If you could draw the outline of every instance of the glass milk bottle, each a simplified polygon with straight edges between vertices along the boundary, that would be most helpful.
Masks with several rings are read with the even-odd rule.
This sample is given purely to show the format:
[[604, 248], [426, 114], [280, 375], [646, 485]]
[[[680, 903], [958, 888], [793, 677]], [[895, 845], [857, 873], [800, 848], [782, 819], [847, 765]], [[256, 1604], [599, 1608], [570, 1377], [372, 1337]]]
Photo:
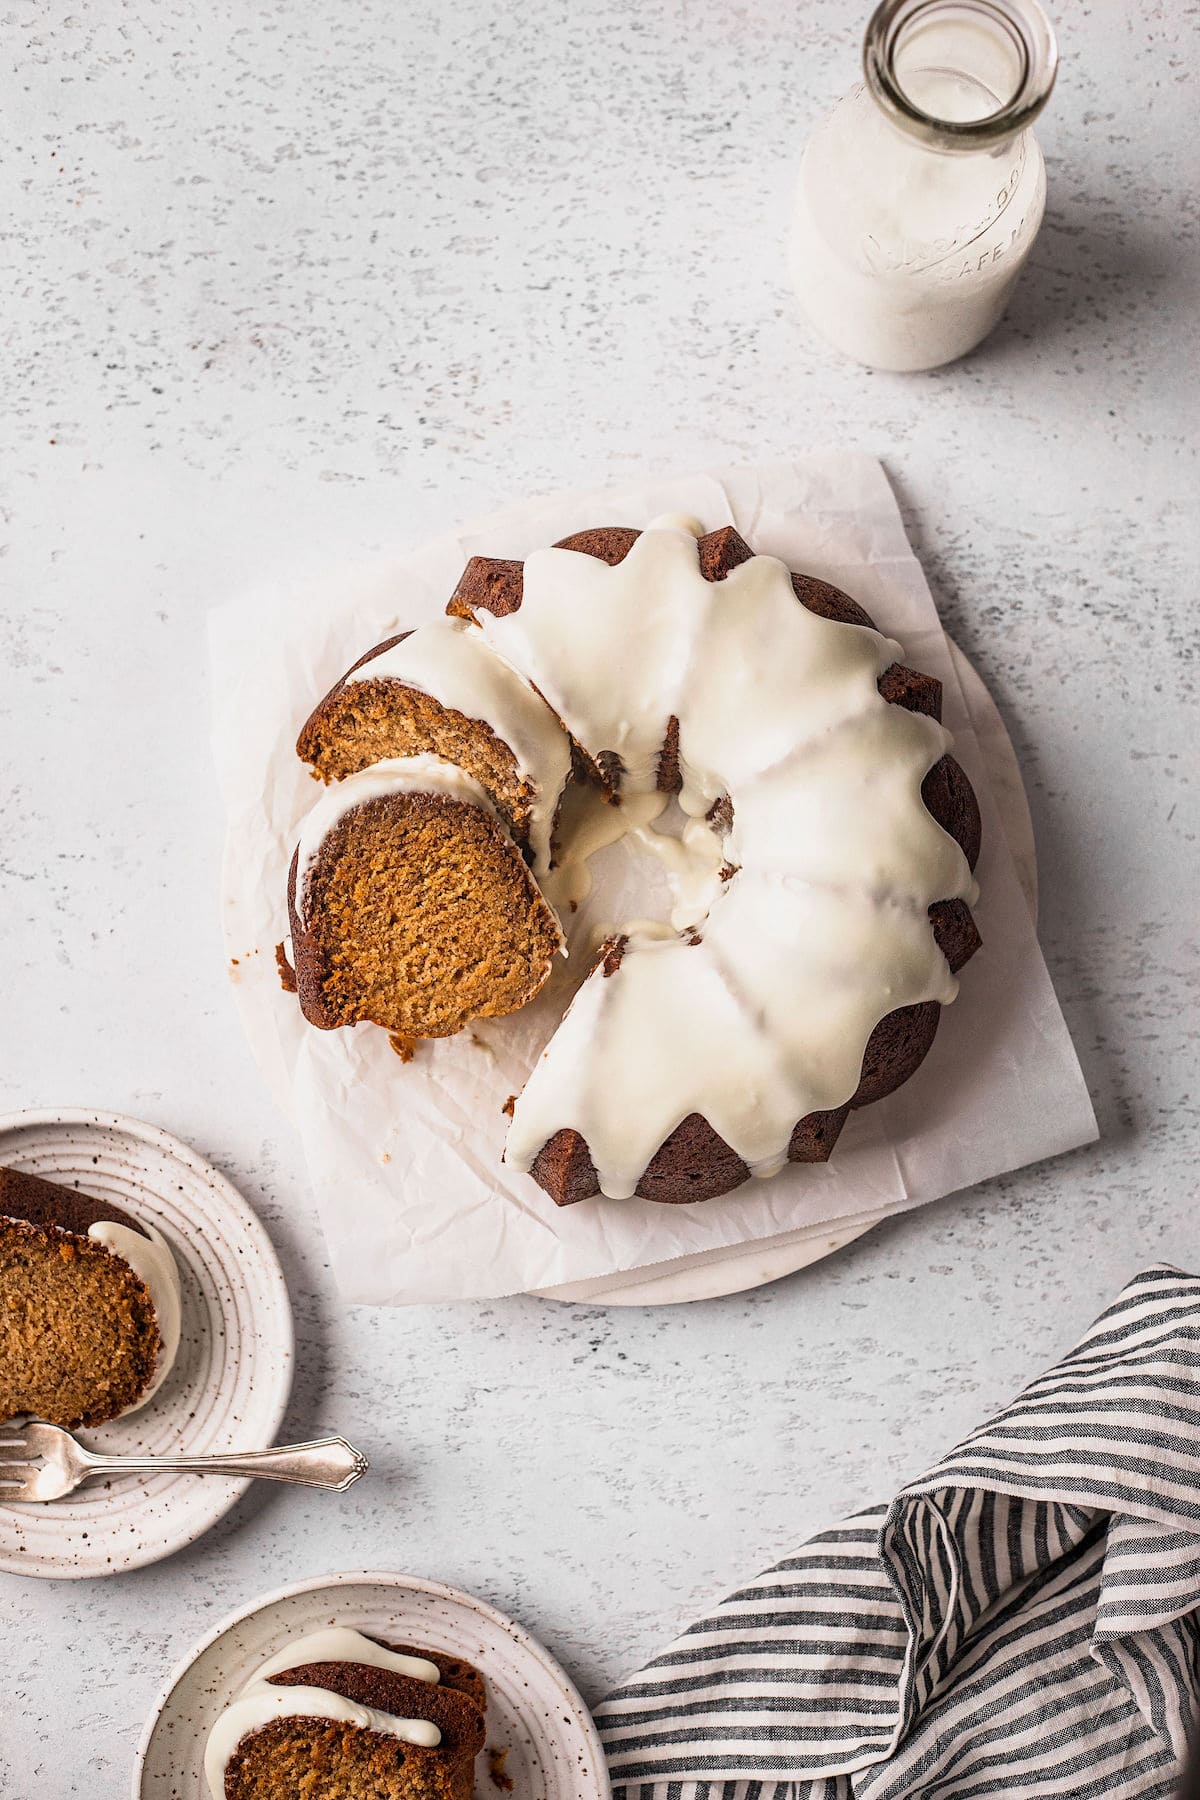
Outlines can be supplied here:
[[790, 248], [791, 275], [801, 302], [817, 331], [847, 355], [880, 370], [912, 371], [932, 368], [963, 355], [983, 339], [1000, 317], [1039, 228], [1045, 204], [1045, 164], [1030, 126], [1051, 93], [1058, 60], [1054, 32], [1035, 0], [884, 0], [868, 23], [863, 52], [864, 81], [853, 88], [811, 136], [801, 164]]

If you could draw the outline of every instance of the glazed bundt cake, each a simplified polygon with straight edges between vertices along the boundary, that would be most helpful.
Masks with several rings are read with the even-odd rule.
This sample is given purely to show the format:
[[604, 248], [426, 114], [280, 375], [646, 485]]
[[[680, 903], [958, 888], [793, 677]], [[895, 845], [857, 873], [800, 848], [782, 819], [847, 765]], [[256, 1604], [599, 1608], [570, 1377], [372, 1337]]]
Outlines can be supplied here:
[[334, 1627], [303, 1636], [264, 1664], [216, 1722], [206, 1746], [205, 1774], [213, 1800], [291, 1800], [298, 1795], [320, 1795], [322, 1800], [471, 1800], [475, 1758], [484, 1745], [486, 1693], [480, 1672], [458, 1659], [377, 1640], [350, 1628]]
[[[472, 558], [440, 621], [370, 651], [314, 710], [297, 749], [331, 785], [304, 826], [291, 877], [290, 905], [300, 1001], [310, 1021], [326, 1027], [365, 1018], [423, 1037], [516, 1008], [541, 988], [557, 950], [553, 865], [572, 851], [554, 840], [560, 797], [568, 781], [591, 781], [617, 806], [634, 795], [675, 797], [686, 821], [672, 857], [690, 867], [669, 926], [634, 924], [608, 939], [516, 1101], [504, 1157], [564, 1206], [597, 1193], [679, 1202], [710, 1198], [792, 1162], [827, 1160], [850, 1110], [886, 1097], [918, 1068], [979, 939], [971, 916], [981, 827], [976, 799], [940, 725], [941, 683], [902, 664], [900, 646], [877, 632], [865, 611], [837, 589], [754, 553], [731, 527], [710, 533], [672, 516], [641, 530], [588, 530], [519, 562]], [[436, 805], [446, 833], [409, 851], [404, 816]], [[472, 916], [469, 940], [453, 908], [423, 905], [424, 886], [448, 869], [456, 905]], [[490, 857], [470, 862], [484, 836]], [[507, 983], [497, 965], [514, 957]]]
[[0, 1168], [0, 1421], [25, 1413], [68, 1427], [97, 1425], [143, 1405], [164, 1381], [176, 1356], [180, 1330], [179, 1280], [174, 1260], [161, 1234], [106, 1202], [14, 1169]]

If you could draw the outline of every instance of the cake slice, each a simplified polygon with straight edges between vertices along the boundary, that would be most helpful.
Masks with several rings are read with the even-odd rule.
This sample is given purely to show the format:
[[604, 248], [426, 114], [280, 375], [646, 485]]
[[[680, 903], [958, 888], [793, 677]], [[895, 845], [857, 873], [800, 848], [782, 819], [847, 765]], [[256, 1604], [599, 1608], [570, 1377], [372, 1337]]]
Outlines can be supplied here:
[[446, 617], [383, 641], [356, 662], [317, 705], [299, 734], [297, 752], [324, 782], [339, 781], [382, 761], [428, 753], [459, 767], [478, 782], [536, 871], [543, 874], [551, 864], [553, 831], [562, 792], [571, 772], [571, 744], [559, 720], [536, 691], [489, 649], [474, 621]]
[[[206, 1751], [206, 1775], [213, 1800], [291, 1800], [298, 1795], [319, 1795], [322, 1800], [471, 1800], [475, 1758], [484, 1745], [486, 1696], [482, 1676], [469, 1663], [391, 1644], [339, 1627], [306, 1637], [262, 1667], [214, 1725]], [[337, 1652], [291, 1663], [309, 1652]]]
[[97, 1425], [144, 1404], [165, 1380], [177, 1351], [180, 1327], [179, 1281], [173, 1258], [161, 1235], [107, 1202], [14, 1169], [0, 1168], [0, 1420], [27, 1413], [69, 1427]]
[[453, 1689], [466, 1695], [483, 1715], [486, 1711], [487, 1698], [485, 1681], [479, 1670], [465, 1660], [414, 1646], [388, 1642], [380, 1646], [394, 1654], [415, 1659], [427, 1659], [438, 1669], [440, 1686], [446, 1689]]
[[465, 771], [430, 754], [386, 760], [329, 788], [304, 823], [290, 872], [288, 901], [297, 992], [306, 1019], [325, 1030], [369, 1020], [405, 1040], [452, 1035], [472, 1019], [507, 1015], [539, 992], [563, 943], [561, 931], [502, 819], [478, 782]]

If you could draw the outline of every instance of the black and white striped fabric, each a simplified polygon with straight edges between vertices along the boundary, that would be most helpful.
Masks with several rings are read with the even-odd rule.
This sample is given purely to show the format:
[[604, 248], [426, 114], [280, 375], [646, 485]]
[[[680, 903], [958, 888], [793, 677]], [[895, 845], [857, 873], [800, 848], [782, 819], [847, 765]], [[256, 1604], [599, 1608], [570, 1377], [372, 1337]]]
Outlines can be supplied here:
[[595, 1714], [620, 1800], [1092, 1800], [1145, 1800], [1176, 1795], [1187, 1742], [1200, 1721], [1200, 1281], [1160, 1266], [1138, 1276], [1065, 1358], [889, 1505], [874, 1507], [825, 1532], [727, 1599], [603, 1703]]

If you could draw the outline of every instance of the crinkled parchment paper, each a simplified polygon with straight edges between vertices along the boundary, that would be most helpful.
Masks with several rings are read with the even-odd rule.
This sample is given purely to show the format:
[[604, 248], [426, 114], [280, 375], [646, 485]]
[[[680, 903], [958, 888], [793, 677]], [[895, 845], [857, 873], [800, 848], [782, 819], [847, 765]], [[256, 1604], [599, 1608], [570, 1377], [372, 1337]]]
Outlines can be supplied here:
[[[229, 815], [223, 913], [237, 996], [254, 1055], [301, 1136], [338, 1282], [347, 1300], [389, 1304], [501, 1294], [575, 1281], [875, 1210], [899, 1211], [1085, 1142], [1097, 1135], [1093, 1112], [986, 780], [978, 742], [932, 599], [880, 465], [867, 457], [835, 455], [642, 484], [620, 492], [550, 498], [495, 517], [392, 564], [337, 570], [308, 585], [282, 584], [239, 597], [211, 614], [215, 750]], [[755, 548], [844, 588], [904, 647], [907, 662], [944, 680], [946, 725], [982, 803], [984, 833], [976, 916], [983, 940], [920, 1072], [891, 1098], [851, 1116], [828, 1166], [799, 1166], [690, 1208], [600, 1198], [560, 1211], [529, 1178], [504, 1169], [505, 1099], [516, 1093], [572, 991], [567, 965], [525, 1012], [422, 1047], [404, 1066], [381, 1031], [367, 1025], [326, 1034], [307, 1027], [277, 978], [273, 948], [286, 932], [285, 881], [298, 823], [319, 792], [292, 746], [309, 709], [359, 654], [393, 631], [437, 617], [470, 554], [518, 557], [587, 525], [643, 524], [666, 510], [697, 515], [708, 530], [731, 521]], [[597, 931], [646, 912], [644, 867], [621, 846], [594, 861], [595, 887], [569, 925], [579, 971]]]

